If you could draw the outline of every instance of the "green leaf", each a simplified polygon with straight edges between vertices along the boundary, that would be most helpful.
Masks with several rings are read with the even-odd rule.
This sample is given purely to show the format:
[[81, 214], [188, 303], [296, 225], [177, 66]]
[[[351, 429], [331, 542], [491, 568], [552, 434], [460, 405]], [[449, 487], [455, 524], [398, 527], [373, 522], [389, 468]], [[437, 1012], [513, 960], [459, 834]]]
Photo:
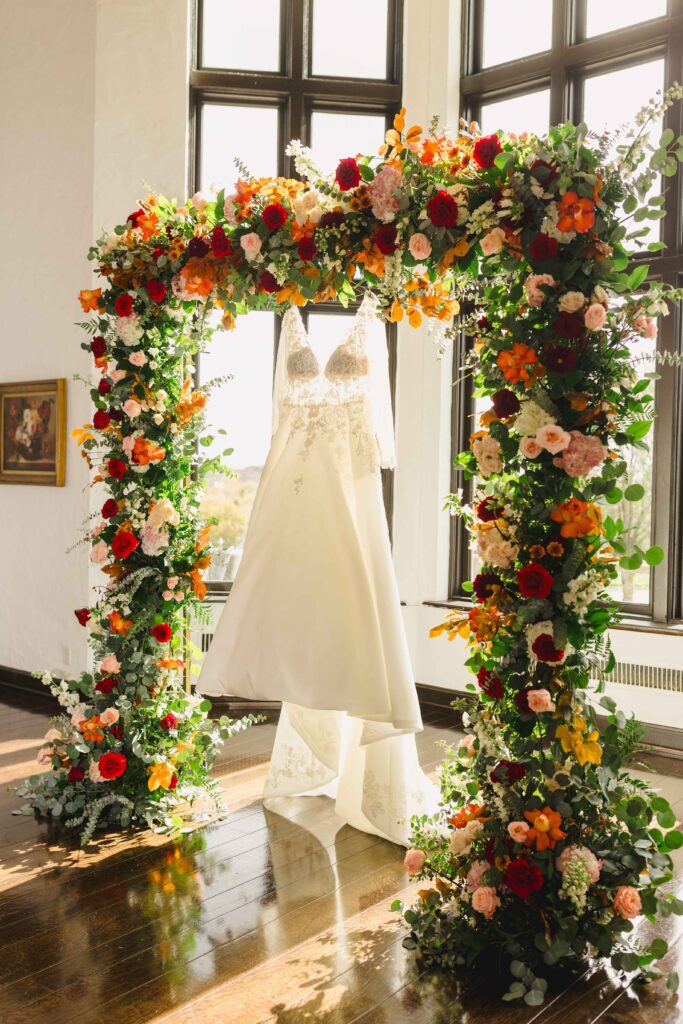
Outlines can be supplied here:
[[653, 546], [645, 551], [644, 556], [646, 563], [650, 566], [655, 566], [661, 564], [665, 557], [665, 552], [661, 547]]
[[645, 488], [640, 484], [631, 484], [624, 490], [624, 497], [627, 501], [636, 502], [642, 500], [645, 494]]
[[650, 945], [648, 952], [655, 959], [660, 959], [665, 955], [668, 950], [668, 944], [663, 938], [655, 938]]
[[615, 487], [605, 494], [605, 499], [608, 503], [613, 504], [617, 504], [623, 499], [624, 493], [620, 488]]
[[370, 182], [375, 178], [375, 173], [373, 169], [368, 165], [364, 163], [360, 163], [358, 166], [361, 177], [365, 182]]
[[670, 851], [680, 849], [683, 845], [683, 833], [676, 830], [667, 833], [664, 838], [664, 842], [666, 849]]
[[677, 972], [673, 971], [668, 975], [667, 982], [667, 988], [670, 992], [675, 993], [678, 991], [679, 985], [679, 977]]
[[652, 420], [642, 420], [629, 424], [626, 428], [625, 433], [630, 437], [636, 440], [639, 440], [645, 437], [649, 432], [653, 424]]

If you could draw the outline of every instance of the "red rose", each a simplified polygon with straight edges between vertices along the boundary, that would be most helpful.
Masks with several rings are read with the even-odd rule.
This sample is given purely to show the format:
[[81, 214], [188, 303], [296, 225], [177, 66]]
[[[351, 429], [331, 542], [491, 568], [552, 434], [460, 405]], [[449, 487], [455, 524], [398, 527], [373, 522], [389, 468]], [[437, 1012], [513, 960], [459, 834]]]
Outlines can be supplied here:
[[151, 300], [156, 303], [160, 303], [163, 302], [167, 294], [167, 289], [163, 282], [157, 279], [149, 279], [145, 284], [145, 288]]
[[140, 541], [133, 534], [126, 530], [118, 530], [111, 542], [112, 552], [117, 559], [127, 559], [139, 545]]
[[84, 777], [84, 769], [80, 767], [74, 766], [70, 768], [70, 769], [67, 775], [67, 780], [69, 783], [73, 783], [82, 781]]
[[108, 498], [105, 502], [101, 510], [101, 514], [104, 519], [109, 519], [116, 515], [119, 509], [118, 503], [112, 498]]
[[335, 179], [340, 190], [343, 191], [348, 191], [358, 186], [361, 179], [359, 168], [355, 158], [347, 158], [341, 160], [337, 167], [335, 174]]
[[530, 713], [530, 710], [528, 702], [528, 696], [531, 691], [529, 687], [516, 692], [513, 699], [516, 707], [520, 713]]
[[159, 724], [161, 729], [165, 731], [171, 730], [176, 728], [177, 724], [177, 717], [173, 713], [169, 712], [159, 720]]
[[95, 358], [99, 358], [105, 354], [106, 350], [106, 342], [103, 336], [94, 336], [91, 340], [90, 344], [91, 352]]
[[385, 255], [391, 255], [397, 249], [397, 234], [396, 227], [392, 224], [382, 224], [377, 230], [375, 234], [375, 242], [379, 251]]
[[280, 286], [272, 273], [266, 270], [261, 276], [259, 280], [259, 286], [263, 292], [272, 293], [279, 291], [280, 290]]
[[485, 695], [493, 699], [501, 699], [504, 694], [504, 687], [501, 679], [492, 672], [482, 667], [477, 674], [477, 681], [480, 688]]
[[178, 783], [178, 777], [176, 773], [173, 773], [170, 780], [168, 788], [171, 789], [175, 789]]
[[302, 238], [299, 243], [297, 251], [300, 259], [305, 262], [307, 262], [313, 259], [317, 252], [317, 246], [312, 238]]
[[117, 297], [114, 304], [116, 312], [120, 317], [128, 317], [131, 313], [133, 309], [134, 299], [131, 295], [125, 293], [118, 296]]
[[119, 741], [123, 739], [124, 731], [123, 723], [119, 722], [109, 727], [109, 731], [110, 735]]
[[458, 216], [458, 209], [457, 204], [453, 197], [445, 190], [441, 190], [428, 201], [427, 210], [430, 220], [434, 226], [451, 228], [457, 226]]
[[286, 221], [287, 217], [287, 213], [284, 207], [278, 202], [267, 205], [264, 209], [262, 215], [263, 222], [270, 231], [274, 231], [282, 227]]
[[563, 312], [559, 313], [553, 325], [553, 329], [558, 336], [565, 339], [575, 339], [582, 336], [584, 332], [584, 322], [582, 317], [577, 313]]
[[93, 419], [93, 426], [99, 430], [104, 430], [109, 426], [111, 419], [110, 415], [105, 410], [97, 409], [94, 414]]
[[489, 599], [494, 594], [494, 587], [501, 586], [503, 581], [494, 573], [479, 573], [472, 582], [473, 590], [476, 598], [480, 603]]
[[187, 248], [188, 256], [202, 258], [207, 255], [210, 250], [210, 245], [205, 239], [195, 236], [190, 241]]
[[553, 576], [540, 564], [533, 562], [518, 570], [517, 581], [522, 596], [526, 598], [537, 598], [544, 599], [550, 594], [554, 580]]
[[135, 228], [137, 227], [139, 220], [145, 216], [145, 211], [140, 208], [127, 216], [126, 218], [127, 222], [130, 222], [132, 227]]
[[99, 382], [97, 390], [100, 397], [103, 397], [111, 391], [112, 387], [111, 383], [106, 379], [102, 377]]
[[541, 262], [552, 260], [557, 256], [559, 246], [557, 240], [551, 237], [541, 233], [536, 236], [532, 241], [529, 248], [530, 255], [532, 263]]
[[532, 650], [539, 661], [550, 663], [557, 663], [562, 661], [564, 656], [564, 650], [558, 650], [555, 646], [553, 637], [549, 634], [544, 633], [537, 637], [532, 644]]
[[85, 626], [89, 620], [91, 616], [89, 609], [85, 608], [80, 608], [82, 609], [75, 610], [74, 613], [78, 621], [81, 626]]
[[119, 678], [114, 676], [107, 676], [95, 683], [95, 690], [98, 692], [106, 695], [112, 692], [119, 684]]
[[531, 173], [546, 186], [556, 179], [558, 171], [555, 166], [551, 165], [542, 159], [537, 159], [530, 167]]
[[123, 775], [127, 767], [127, 761], [125, 755], [110, 751], [104, 754], [99, 758], [98, 767], [100, 774], [106, 779], [110, 780], [115, 779]]
[[550, 347], [544, 352], [543, 363], [549, 370], [559, 373], [570, 373], [575, 369], [577, 361], [577, 355], [575, 351], [565, 346], [556, 345]]
[[159, 643], [165, 643], [169, 642], [172, 636], [172, 631], [170, 626], [165, 623], [155, 625], [151, 628], [150, 632]]
[[232, 245], [222, 226], [218, 225], [212, 231], [210, 240], [211, 248], [215, 256], [221, 259], [226, 257], [232, 253]]
[[493, 409], [497, 417], [503, 419], [517, 414], [520, 410], [520, 402], [515, 393], [508, 389], [501, 389], [492, 396]]
[[478, 503], [477, 508], [477, 515], [481, 522], [490, 522], [494, 521], [502, 516], [504, 511], [503, 506], [497, 503], [497, 499], [493, 496], [488, 496]]
[[517, 858], [508, 864], [505, 876], [505, 881], [511, 891], [521, 899], [526, 899], [535, 892], [539, 891], [544, 884], [542, 875], [539, 869], [524, 858]]
[[115, 479], [120, 480], [124, 477], [127, 471], [126, 463], [121, 460], [112, 458], [107, 461], [107, 471], [109, 475]]
[[161, 256], [165, 254], [164, 248], [158, 245], [153, 251], [153, 260], [158, 261]]
[[475, 161], [480, 168], [489, 168], [494, 166], [495, 157], [502, 151], [501, 144], [498, 135], [493, 134], [488, 136], [480, 138], [475, 144], [473, 151], [473, 156]]
[[490, 774], [490, 778], [492, 782], [507, 785], [511, 785], [525, 777], [526, 773], [526, 769], [522, 763], [501, 759], [492, 770]]

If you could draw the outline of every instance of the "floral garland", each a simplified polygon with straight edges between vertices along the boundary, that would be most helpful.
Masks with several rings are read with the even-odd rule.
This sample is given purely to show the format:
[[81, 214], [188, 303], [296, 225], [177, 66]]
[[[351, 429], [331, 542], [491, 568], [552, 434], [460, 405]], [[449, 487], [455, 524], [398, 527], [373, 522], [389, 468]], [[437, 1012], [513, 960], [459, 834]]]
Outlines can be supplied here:
[[[648, 268], [628, 265], [642, 228], [629, 233], [623, 218], [661, 217], [660, 199], [646, 199], [656, 174], [674, 175], [683, 150], [670, 132], [651, 148], [647, 128], [682, 91], [676, 87], [650, 107], [614, 161], [608, 152], [613, 139], [587, 138], [585, 126], [553, 128], [547, 137], [480, 136], [475, 125], [462, 124], [454, 138], [433, 122], [427, 134], [398, 115], [379, 157], [342, 158], [333, 178], [322, 177], [298, 142], [290, 147], [303, 180], [241, 179], [231, 196], [194, 196], [183, 206], [153, 194], [89, 253], [106, 285], [80, 294], [99, 380], [91, 392], [97, 412], [78, 435], [89, 464], [111, 493], [88, 536], [93, 558], [111, 580], [95, 608], [75, 612], [90, 632], [98, 670], [75, 681], [51, 684], [69, 711], [49, 732], [42, 757], [54, 769], [25, 785], [30, 807], [60, 815], [92, 832], [100, 812], [111, 822], [168, 825], [181, 792], [204, 787], [216, 737], [204, 703], [185, 694], [179, 680], [182, 629], [203, 596], [210, 537], [198, 512], [203, 473], [219, 466], [197, 458], [207, 389], [192, 387], [191, 358], [210, 338], [209, 312], [217, 306], [227, 329], [247, 311], [336, 299], [346, 304], [367, 287], [376, 291], [384, 318], [419, 325], [425, 317], [453, 333], [463, 326], [476, 338], [469, 363], [478, 394], [492, 403], [460, 464], [466, 476], [483, 478], [473, 508], [451, 501], [472, 527], [483, 569], [472, 583], [476, 603], [468, 615], [453, 613], [442, 629], [467, 638], [479, 696], [470, 716], [472, 731], [442, 773], [444, 811], [435, 821], [417, 820], [409, 868], [436, 883], [404, 914], [413, 932], [406, 941], [432, 962], [452, 967], [492, 950], [513, 960], [510, 997], [540, 1002], [546, 985], [536, 970], [599, 950], [621, 969], [653, 974], [666, 945], [657, 939], [645, 951], [628, 948], [633, 917], [682, 911], [683, 905], [660, 888], [671, 876], [670, 852], [683, 842], [668, 804], [621, 770], [635, 731], [604, 697], [610, 723], [598, 734], [590, 679], [613, 666], [604, 635], [618, 615], [605, 590], [620, 557], [629, 569], [661, 559], [661, 550], [629, 550], [619, 521], [603, 516], [599, 502], [621, 496], [628, 446], [642, 446], [652, 421], [649, 380], [637, 381], [630, 352], [679, 293], [656, 284], [642, 291]], [[484, 308], [452, 324], [463, 295]], [[630, 481], [622, 493], [636, 500], [643, 490]]]
[[[442, 811], [434, 819], [414, 819], [414, 845], [405, 858], [410, 874], [433, 881], [411, 908], [397, 903], [412, 931], [404, 943], [432, 964], [452, 968], [487, 956], [508, 961], [513, 980], [504, 998], [541, 1005], [547, 986], [543, 970], [596, 954], [610, 958], [615, 969], [653, 979], [668, 945], [661, 937], [640, 946], [634, 921], [683, 913], [683, 903], [665, 888], [672, 877], [671, 853], [683, 845], [670, 804], [624, 770], [643, 732], [600, 693], [615, 663], [605, 633], [620, 617], [607, 589], [619, 570], [657, 564], [665, 555], [659, 548], [629, 548], [622, 521], [605, 514], [604, 505], [643, 498], [643, 486], [628, 479], [627, 451], [642, 446], [652, 423], [651, 374], [637, 374], [638, 344], [656, 338], [656, 320], [682, 292], [642, 287], [649, 271], [642, 263], [628, 267], [644, 231], [640, 222], [664, 215], [661, 198], [647, 199], [657, 173], [674, 176], [683, 151], [669, 130], [654, 147], [647, 142], [647, 129], [681, 93], [677, 87], [644, 110], [635, 129], [610, 160], [613, 138], [588, 138], [584, 125], [554, 127], [545, 139], [492, 136], [477, 143], [488, 152], [471, 186], [481, 231], [479, 273], [484, 277], [477, 311], [465, 320], [475, 344], [468, 361], [477, 397], [489, 400], [468, 448], [456, 461], [467, 478], [476, 480], [471, 506], [452, 494], [448, 506], [466, 521], [481, 568], [469, 586], [474, 602], [469, 612], [455, 610], [431, 634], [467, 640], [475, 701], [460, 702], [468, 732], [442, 769]], [[606, 712], [607, 725], [600, 733], [595, 712]]]

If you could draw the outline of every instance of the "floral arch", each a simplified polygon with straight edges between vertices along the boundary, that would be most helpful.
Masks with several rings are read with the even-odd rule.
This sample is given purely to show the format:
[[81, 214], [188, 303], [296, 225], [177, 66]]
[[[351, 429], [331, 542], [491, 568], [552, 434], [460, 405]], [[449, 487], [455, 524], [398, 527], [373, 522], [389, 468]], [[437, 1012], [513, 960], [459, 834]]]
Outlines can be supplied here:
[[[40, 758], [53, 769], [23, 785], [28, 808], [61, 818], [88, 842], [98, 822], [172, 828], [181, 803], [210, 785], [208, 771], [216, 744], [242, 724], [208, 721], [209, 704], [182, 686], [188, 659], [187, 622], [202, 611], [211, 527], [199, 512], [203, 475], [220, 469], [220, 460], [201, 461], [206, 390], [193, 384], [192, 359], [210, 338], [208, 311], [219, 306], [226, 329], [245, 313], [337, 299], [346, 305], [367, 289], [375, 291], [384, 319], [465, 331], [473, 339], [466, 368], [489, 407], [458, 462], [466, 478], [478, 478], [472, 506], [451, 495], [452, 510], [466, 518], [483, 567], [470, 585], [474, 602], [469, 611], [455, 611], [437, 631], [466, 639], [474, 678], [467, 710], [472, 730], [442, 771], [444, 810], [438, 821], [416, 820], [409, 871], [433, 882], [405, 912], [413, 945], [431, 962], [453, 967], [492, 949], [512, 962], [511, 998], [542, 1002], [545, 985], [537, 970], [598, 951], [620, 969], [651, 975], [667, 944], [657, 939], [645, 950], [630, 947], [633, 917], [683, 911], [683, 904], [659, 889], [671, 876], [670, 853], [683, 843], [668, 804], [621, 771], [636, 731], [601, 691], [613, 664], [606, 631], [619, 617], [607, 589], [617, 570], [662, 560], [660, 549], [630, 549], [620, 522], [604, 512], [603, 501], [642, 498], [642, 486], [628, 479], [624, 451], [642, 445], [652, 423], [651, 381], [634, 370], [638, 341], [656, 332], [656, 319], [680, 293], [655, 284], [643, 289], [648, 267], [631, 262], [643, 235], [641, 221], [662, 216], [661, 199], [647, 199], [656, 174], [674, 175], [683, 150], [670, 131], [650, 145], [647, 130], [682, 91], [677, 86], [646, 108], [625, 141], [588, 136], [585, 125], [554, 127], [546, 137], [489, 135], [462, 121], [458, 133], [406, 126], [402, 110], [377, 157], [342, 158], [333, 179], [322, 176], [298, 142], [290, 146], [301, 180], [250, 178], [210, 200], [198, 194], [184, 205], [153, 194], [89, 251], [102, 284], [79, 295], [95, 372], [92, 421], [76, 432], [84, 459], [109, 496], [86, 530], [92, 560], [108, 578], [94, 607], [74, 612], [90, 636], [96, 670], [71, 681], [46, 680], [66, 710], [47, 737]], [[608, 714], [602, 734], [596, 726], [596, 703]]]

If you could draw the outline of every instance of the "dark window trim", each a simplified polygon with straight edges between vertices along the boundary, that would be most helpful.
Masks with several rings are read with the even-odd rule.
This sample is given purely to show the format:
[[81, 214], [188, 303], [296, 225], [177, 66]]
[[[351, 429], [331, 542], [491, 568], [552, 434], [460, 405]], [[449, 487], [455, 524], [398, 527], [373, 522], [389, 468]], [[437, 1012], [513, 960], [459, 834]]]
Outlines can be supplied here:
[[[482, 68], [483, 30], [483, 4], [477, 0], [464, 0], [462, 15], [462, 69], [460, 92], [465, 117], [477, 120], [483, 103], [550, 88], [550, 124], [581, 117], [584, 78], [664, 57], [666, 86], [679, 79], [683, 70], [683, 0], [668, 0], [667, 15], [590, 38], [585, 37], [586, 0], [554, 0], [551, 49], [493, 67]], [[656, 386], [657, 426], [653, 448], [653, 541], [666, 549], [667, 559], [651, 571], [650, 606], [625, 606], [625, 611], [638, 622], [675, 623], [683, 618], [683, 375], [680, 369], [659, 367], [660, 378]], [[678, 285], [683, 279], [683, 182], [678, 178], [668, 186], [667, 213], [661, 233], [667, 250], [648, 259], [653, 276]], [[460, 520], [454, 520], [451, 529], [449, 600], [458, 602], [466, 597], [461, 584], [470, 577], [467, 535]], [[467, 383], [453, 388], [452, 449], [454, 455], [468, 444], [467, 415], [471, 409], [471, 388]], [[657, 351], [681, 353], [682, 311], [675, 309], [660, 324]], [[667, 112], [664, 124], [678, 136], [683, 133], [683, 114], [680, 103]], [[464, 340], [454, 347], [454, 368], [462, 364]], [[452, 490], [463, 486], [462, 475], [452, 469]]]
[[[310, 142], [312, 112], [317, 111], [352, 113], [383, 114], [387, 128], [402, 103], [403, 27], [404, 0], [388, 0], [386, 80], [311, 75], [312, 22], [315, 0], [280, 0], [280, 67], [278, 71], [239, 71], [202, 66], [202, 0], [194, 0], [191, 23], [193, 57], [189, 77], [189, 133], [188, 172], [190, 192], [194, 191], [199, 181], [201, 149], [201, 109], [205, 104], [247, 105], [276, 107], [278, 111], [278, 174], [295, 176], [293, 161], [285, 156], [284, 148], [289, 139], [299, 138], [305, 145]], [[393, 526], [394, 496], [394, 472], [382, 469], [382, 486], [390, 534]], [[387, 326], [390, 379], [394, 408], [397, 358], [397, 328], [392, 324]], [[220, 600], [230, 592], [232, 582], [208, 582], [209, 599]], [[345, 309], [337, 302], [314, 307], [315, 313], [355, 313], [357, 304]], [[279, 344], [280, 318], [275, 317], [274, 358]]]

